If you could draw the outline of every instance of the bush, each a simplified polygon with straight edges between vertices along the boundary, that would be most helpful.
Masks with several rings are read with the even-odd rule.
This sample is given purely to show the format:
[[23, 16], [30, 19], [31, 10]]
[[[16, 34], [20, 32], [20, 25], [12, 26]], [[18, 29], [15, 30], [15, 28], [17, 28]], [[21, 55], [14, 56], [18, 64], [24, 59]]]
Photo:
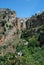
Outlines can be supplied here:
[[6, 24], [6, 27], [8, 27], [8, 24]]
[[3, 27], [4, 25], [5, 27], [6, 21], [1, 21]]
[[37, 43], [37, 39], [36, 41], [35, 37], [33, 37], [28, 40], [29, 42], [28, 46], [30, 46], [35, 47]]
[[6, 32], [6, 27], [4, 27], [4, 32]]
[[31, 38], [32, 35], [31, 30], [26, 30], [22, 31], [22, 33], [21, 38], [26, 38], [30, 36]]

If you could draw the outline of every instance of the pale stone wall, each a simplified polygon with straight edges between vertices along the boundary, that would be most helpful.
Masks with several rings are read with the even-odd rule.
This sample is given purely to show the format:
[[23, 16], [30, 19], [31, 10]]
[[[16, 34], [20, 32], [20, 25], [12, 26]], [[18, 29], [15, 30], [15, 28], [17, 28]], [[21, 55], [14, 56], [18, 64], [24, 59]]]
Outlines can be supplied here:
[[23, 30], [26, 29], [26, 20], [28, 19], [22, 18], [18, 18], [18, 29], [21, 30], [21, 24], [23, 24], [22, 30], [23, 28]]

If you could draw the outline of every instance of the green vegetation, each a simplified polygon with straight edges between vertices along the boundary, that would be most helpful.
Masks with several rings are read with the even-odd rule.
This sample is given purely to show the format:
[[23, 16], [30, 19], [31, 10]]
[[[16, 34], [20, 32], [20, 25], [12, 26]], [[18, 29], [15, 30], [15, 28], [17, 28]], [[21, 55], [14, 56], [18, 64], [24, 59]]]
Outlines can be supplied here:
[[[44, 46], [40, 47], [39, 45], [37, 48], [34, 44], [34, 48], [33, 45], [29, 46], [28, 45], [26, 46], [22, 44], [18, 44], [16, 47], [16, 52], [14, 53], [7, 53], [2, 56], [0, 56], [0, 65], [44, 65]], [[6, 49], [6, 46], [2, 47], [2, 48]], [[32, 43], [35, 44], [35, 43], [36, 42], [31, 42], [32, 45]], [[21, 52], [20, 54], [18, 55], [19, 52]], [[30, 42], [32, 40], [31, 38]], [[20, 55], [22, 53], [21, 57]], [[0, 48], [1, 50], [1, 46]]]
[[[8, 8], [7, 11], [7, 13], [5, 12], [6, 13], [2, 15], [3, 17], [2, 16], [3, 20], [0, 21], [0, 29], [1, 27], [0, 32], [0, 41], [3, 35], [7, 36], [6, 37], [6, 38], [2, 45], [0, 45], [0, 65], [44, 65], [44, 19], [42, 19], [42, 17], [44, 14], [44, 12], [39, 15], [38, 13], [38, 15], [36, 14], [26, 21], [27, 28], [25, 29], [27, 30], [21, 30], [17, 29], [17, 33], [14, 32], [14, 34], [12, 29], [15, 25], [16, 24], [12, 21], [13, 22], [10, 21], [9, 23], [9, 19], [8, 21], [4, 20], [6, 16], [8, 13], [12, 13], [10, 14], [12, 15], [16, 12], [15, 11], [11, 12]], [[21, 33], [21, 38], [19, 38], [19, 34]], [[7, 16], [7, 18], [8, 20], [8, 17], [11, 18], [11, 16]], [[22, 28], [22, 25], [21, 26]], [[9, 38], [10, 37], [12, 38]]]
[[[40, 47], [40, 45], [37, 45], [37, 39], [38, 39], [39, 35], [38, 36], [37, 35], [36, 36], [32, 36], [32, 37], [27, 37], [28, 44], [27, 45], [24, 45], [24, 41], [23, 41], [24, 39], [20, 39], [18, 44], [15, 45], [14, 41], [15, 42], [15, 39], [16, 37], [13, 38], [13, 41], [12, 40], [10, 42], [8, 42], [8, 45], [3, 45], [2, 47], [0, 46], [0, 52], [3, 49], [3, 50], [6, 50], [8, 48], [8, 46], [13, 46], [11, 47], [11, 52], [9, 51], [9, 52], [7, 52], [5, 51], [5, 53], [2, 56], [0, 56], [0, 65], [44, 65], [44, 46]], [[14, 53], [12, 53], [12, 48], [14, 50], [16, 49], [16, 51]], [[37, 45], [37, 46], [36, 45]]]

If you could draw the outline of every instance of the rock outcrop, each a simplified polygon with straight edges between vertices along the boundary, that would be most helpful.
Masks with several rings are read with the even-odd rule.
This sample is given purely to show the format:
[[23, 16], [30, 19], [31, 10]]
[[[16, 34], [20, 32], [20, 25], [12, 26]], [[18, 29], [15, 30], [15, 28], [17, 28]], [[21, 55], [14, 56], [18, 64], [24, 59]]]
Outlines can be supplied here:
[[[20, 33], [17, 31], [20, 31], [26, 29], [26, 23], [25, 25], [27, 18], [17, 18], [16, 16], [16, 12], [14, 11], [9, 10], [11, 9], [4, 9], [6, 8], [2, 9], [1, 7], [0, 12], [0, 41], [2, 39], [3, 35], [8, 36], [6, 37], [11, 37], [13, 35], [17, 33], [19, 33], [20, 35], [21, 31]], [[1, 35], [2, 35], [2, 36], [1, 37]], [[4, 39], [3, 38], [3, 40], [4, 40]]]
[[9, 9], [2, 8], [4, 9], [0, 8], [0, 41], [3, 37], [1, 36], [6, 35], [4, 36], [9, 36], [9, 37], [17, 33], [18, 35], [18, 32], [21, 36], [21, 31], [24, 30], [28, 29], [33, 28], [34, 32], [38, 31], [38, 29], [41, 29], [42, 25], [43, 27], [44, 21], [44, 12], [40, 13], [42, 14], [31, 16], [33, 17], [27, 18], [20, 18], [16, 17], [16, 12], [14, 11], [12, 11]]

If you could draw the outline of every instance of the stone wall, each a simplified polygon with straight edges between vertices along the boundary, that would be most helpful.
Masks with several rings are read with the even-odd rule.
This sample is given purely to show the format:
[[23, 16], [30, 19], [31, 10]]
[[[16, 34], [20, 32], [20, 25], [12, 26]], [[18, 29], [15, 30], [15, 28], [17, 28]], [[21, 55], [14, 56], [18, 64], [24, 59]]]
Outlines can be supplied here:
[[22, 18], [17, 18], [18, 25], [18, 29], [21, 30], [25, 30], [26, 28], [26, 20], [28, 19]]

